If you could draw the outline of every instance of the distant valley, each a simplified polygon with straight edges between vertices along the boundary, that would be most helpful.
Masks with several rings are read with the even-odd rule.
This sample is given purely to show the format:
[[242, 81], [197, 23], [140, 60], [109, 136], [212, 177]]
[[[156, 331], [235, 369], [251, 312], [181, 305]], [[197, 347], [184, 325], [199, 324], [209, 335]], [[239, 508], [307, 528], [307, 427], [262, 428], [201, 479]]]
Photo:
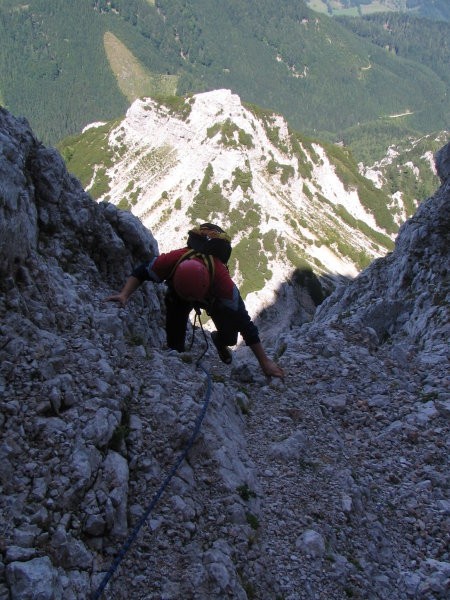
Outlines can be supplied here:
[[[73, 0], [69, 3], [52, 3], [36, 0], [24, 4], [14, 0], [3, 0], [0, 6], [0, 100], [14, 115], [26, 117], [45, 143], [58, 143], [69, 135], [78, 133], [89, 123], [120, 118], [135, 99], [142, 97], [158, 98], [176, 94], [181, 96], [219, 89], [229, 89], [244, 101], [282, 114], [292, 128], [305, 134], [332, 143], [342, 142], [367, 164], [384, 156], [388, 146], [412, 136], [416, 138], [448, 128], [450, 112], [449, 93], [450, 23], [414, 18], [421, 12], [390, 13], [389, 24], [375, 19], [336, 19], [311, 10], [302, 0], [262, 0], [250, 3], [246, 0], [212, 1], [148, 0]], [[379, 2], [380, 7], [390, 8], [393, 3]]]

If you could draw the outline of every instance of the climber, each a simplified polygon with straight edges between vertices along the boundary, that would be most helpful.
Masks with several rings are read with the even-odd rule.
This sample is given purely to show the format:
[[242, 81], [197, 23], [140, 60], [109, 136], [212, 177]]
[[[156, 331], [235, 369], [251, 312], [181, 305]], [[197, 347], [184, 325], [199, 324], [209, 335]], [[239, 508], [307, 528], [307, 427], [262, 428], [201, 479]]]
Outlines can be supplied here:
[[165, 298], [166, 314], [166, 334], [168, 347], [179, 352], [184, 352], [187, 323], [191, 310], [203, 308], [212, 319], [217, 330], [211, 333], [211, 338], [222, 361], [227, 364], [232, 363], [232, 354], [228, 346], [236, 345], [239, 332], [252, 351], [266, 376], [285, 377], [282, 369], [268, 357], [259, 337], [258, 329], [249, 316], [238, 289], [230, 277], [226, 263], [231, 253], [230, 237], [218, 226], [210, 223], [204, 223], [199, 227], [190, 231], [187, 246], [155, 257], [135, 268], [119, 293], [109, 296], [104, 300], [118, 302], [123, 308], [130, 297], [144, 281], [150, 280], [158, 283], [166, 281], [168, 288]]

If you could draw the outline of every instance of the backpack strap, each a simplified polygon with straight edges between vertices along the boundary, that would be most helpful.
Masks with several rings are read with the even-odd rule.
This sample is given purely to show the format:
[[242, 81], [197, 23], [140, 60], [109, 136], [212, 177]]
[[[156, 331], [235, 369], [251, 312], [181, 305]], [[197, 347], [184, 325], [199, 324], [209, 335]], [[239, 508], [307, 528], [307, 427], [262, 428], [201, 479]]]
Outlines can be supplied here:
[[210, 277], [210, 290], [212, 286], [214, 281], [215, 273], [215, 266], [214, 259], [211, 255], [207, 254], [202, 254], [200, 255], [204, 263], [208, 270]]

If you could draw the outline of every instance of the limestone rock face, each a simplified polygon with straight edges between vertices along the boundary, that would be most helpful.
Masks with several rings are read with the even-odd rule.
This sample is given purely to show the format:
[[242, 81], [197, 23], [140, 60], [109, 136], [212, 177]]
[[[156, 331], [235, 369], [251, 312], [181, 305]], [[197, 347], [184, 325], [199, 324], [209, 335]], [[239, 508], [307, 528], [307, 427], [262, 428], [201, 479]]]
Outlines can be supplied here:
[[[353, 281], [341, 286], [314, 313], [315, 305], [286, 281], [262, 328], [266, 351], [285, 368], [286, 379], [267, 381], [247, 348], [235, 348], [232, 367], [220, 363], [207, 333], [196, 330], [191, 350], [180, 355], [164, 348], [163, 288], [149, 282], [133, 295], [125, 310], [103, 300], [119, 288], [135, 264], [159, 251], [154, 238], [138, 219], [108, 203], [96, 204], [68, 172], [57, 152], [38, 143], [26, 122], [0, 111], [0, 598], [82, 600], [99, 591], [114, 563], [104, 596], [109, 598], [232, 599], [390, 598], [431, 600], [448, 597], [450, 582], [449, 474], [450, 400], [448, 389], [448, 267], [450, 180], [448, 176], [448, 145], [436, 157], [442, 185], [401, 229], [393, 253], [374, 262]], [[117, 565], [113, 561], [138, 523], [142, 526]], [[295, 300], [294, 321], [285, 317], [286, 308]], [[158, 502], [141, 522], [156, 494]]]

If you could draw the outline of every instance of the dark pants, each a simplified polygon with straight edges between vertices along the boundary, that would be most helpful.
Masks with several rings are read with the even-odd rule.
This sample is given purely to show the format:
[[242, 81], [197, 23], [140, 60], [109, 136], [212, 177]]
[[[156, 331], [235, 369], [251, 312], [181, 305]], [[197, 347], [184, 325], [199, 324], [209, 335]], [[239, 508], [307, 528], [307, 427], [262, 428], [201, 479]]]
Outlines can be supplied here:
[[[168, 347], [183, 353], [185, 349], [185, 341], [188, 321], [190, 312], [194, 309], [194, 305], [190, 302], [185, 301], [169, 289], [165, 297], [166, 313], [166, 334]], [[223, 307], [218, 304], [207, 309], [207, 313], [211, 316], [218, 332], [218, 343], [228, 346], [232, 346], [236, 345], [238, 337], [238, 331], [231, 324], [229, 309]]]

